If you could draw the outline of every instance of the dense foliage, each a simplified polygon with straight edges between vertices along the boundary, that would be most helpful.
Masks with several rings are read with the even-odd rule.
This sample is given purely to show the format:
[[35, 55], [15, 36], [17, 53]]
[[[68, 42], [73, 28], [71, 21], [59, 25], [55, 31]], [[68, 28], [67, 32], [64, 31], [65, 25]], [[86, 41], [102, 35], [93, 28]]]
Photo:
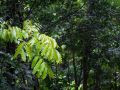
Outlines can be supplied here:
[[120, 36], [120, 1], [118, 0], [1, 0], [0, 3], [0, 65], [0, 90], [120, 90]]

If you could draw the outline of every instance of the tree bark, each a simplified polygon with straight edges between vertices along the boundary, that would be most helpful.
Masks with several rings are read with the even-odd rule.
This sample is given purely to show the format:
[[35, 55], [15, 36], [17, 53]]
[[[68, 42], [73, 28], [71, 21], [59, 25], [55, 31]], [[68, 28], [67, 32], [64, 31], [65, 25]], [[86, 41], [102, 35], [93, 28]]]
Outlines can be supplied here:
[[95, 86], [94, 90], [101, 90], [100, 85], [100, 67], [97, 63], [95, 73]]
[[70, 88], [70, 74], [69, 76], [70, 72], [69, 59], [68, 61], [68, 68], [67, 75], [68, 85], [68, 89], [67, 90], [71, 89]]
[[74, 73], [75, 85], [75, 90], [78, 90], [78, 86], [77, 77], [77, 73], [75, 61], [76, 61], [75, 58], [75, 53], [73, 51], [73, 61]]
[[[87, 86], [88, 74], [88, 58], [87, 57], [89, 56], [85, 56], [88, 54], [86, 54], [83, 59], [83, 90], [87, 90]], [[86, 50], [85, 52], [87, 53]]]
[[[87, 84], [89, 73], [89, 69], [88, 66], [89, 68], [89, 63], [88, 63], [91, 58], [90, 54], [91, 56], [91, 54], [93, 39], [92, 35], [94, 34], [94, 30], [93, 32], [94, 28], [88, 27], [94, 24], [90, 23], [89, 26], [85, 26], [87, 27], [86, 30], [83, 30], [83, 35], [84, 33], [83, 40], [83, 62], [82, 60], [83, 68], [83, 90], [87, 90], [88, 87]], [[95, 4], [97, 0], [87, 0], [88, 6], [88, 20], [91, 20], [91, 16], [92, 18], [95, 14], [94, 9], [94, 4]]]

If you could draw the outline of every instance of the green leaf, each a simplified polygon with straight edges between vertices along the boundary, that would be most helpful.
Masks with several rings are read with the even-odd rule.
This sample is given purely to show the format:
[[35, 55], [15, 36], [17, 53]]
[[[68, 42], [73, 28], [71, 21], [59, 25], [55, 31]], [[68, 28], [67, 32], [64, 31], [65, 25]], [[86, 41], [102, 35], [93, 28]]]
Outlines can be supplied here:
[[44, 56], [45, 56], [46, 52], [48, 51], [48, 47], [50, 46], [46, 45], [42, 51], [41, 55]]
[[50, 58], [52, 50], [52, 48], [50, 47], [48, 47], [48, 51], [46, 53], [46, 57], [51, 60]]
[[0, 39], [2, 39], [2, 30], [0, 30]]
[[46, 40], [46, 36], [43, 34], [42, 33], [39, 37], [39, 41], [40, 39], [43, 44]]
[[54, 49], [51, 48], [51, 52], [49, 58], [50, 60], [54, 59]]
[[13, 58], [15, 58], [13, 59], [17, 58], [17, 56], [21, 53], [22, 49], [25, 44], [25, 42], [23, 42], [19, 44], [16, 50]]
[[25, 47], [26, 52], [29, 58], [29, 61], [31, 61], [33, 56], [32, 53], [33, 55], [32, 51], [32, 47], [31, 49], [30, 45], [27, 44]]
[[21, 53], [21, 57], [24, 62], [26, 62], [26, 54], [24, 50], [22, 48], [20, 55]]
[[2, 35], [2, 39], [6, 41], [7, 37], [6, 39], [7, 32], [6, 31], [8, 30], [4, 29]]
[[51, 42], [51, 43], [53, 47], [54, 48], [58, 47], [57, 43], [56, 43], [55, 39], [50, 38]]
[[39, 72], [39, 76], [42, 76], [45, 66], [45, 62], [44, 62], [40, 65]]
[[33, 70], [33, 74], [34, 74], [38, 71], [39, 71], [40, 66], [43, 61], [41, 58], [35, 66]]
[[6, 32], [6, 37], [7, 39], [5, 40], [12, 42], [14, 40], [10, 37], [12, 36], [9, 30], [7, 31]]
[[35, 57], [32, 62], [32, 66], [31, 66], [33, 69], [36, 64], [39, 58], [39, 56], [35, 56]]
[[36, 53], [38, 56], [41, 50], [41, 46], [40, 42], [36, 42], [36, 46], [37, 50], [36, 49]]
[[16, 39], [16, 32], [14, 28], [13, 30], [11, 30], [13, 40], [14, 39]]
[[28, 43], [31, 47], [32, 46], [35, 44], [36, 38], [33, 37], [33, 38], [28, 41]]
[[23, 30], [22, 29], [22, 34], [23, 38], [28, 38], [28, 33]]
[[60, 53], [56, 50], [54, 50], [54, 57], [57, 63], [61, 63], [62, 59]]
[[43, 81], [46, 77], [47, 75], [47, 67], [45, 66], [42, 76]]
[[47, 67], [49, 77], [53, 78], [54, 76], [54, 74], [50, 66], [48, 64]]
[[60, 53], [56, 50], [58, 59], [57, 63], [61, 63], [62, 62], [62, 58]]

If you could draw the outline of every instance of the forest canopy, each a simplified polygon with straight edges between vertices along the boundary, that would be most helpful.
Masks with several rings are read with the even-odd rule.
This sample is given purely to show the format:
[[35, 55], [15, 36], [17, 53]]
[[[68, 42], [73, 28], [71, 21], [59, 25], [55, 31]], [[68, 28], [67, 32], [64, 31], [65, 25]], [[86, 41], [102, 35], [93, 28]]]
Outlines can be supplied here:
[[0, 0], [0, 90], [120, 90], [120, 0]]

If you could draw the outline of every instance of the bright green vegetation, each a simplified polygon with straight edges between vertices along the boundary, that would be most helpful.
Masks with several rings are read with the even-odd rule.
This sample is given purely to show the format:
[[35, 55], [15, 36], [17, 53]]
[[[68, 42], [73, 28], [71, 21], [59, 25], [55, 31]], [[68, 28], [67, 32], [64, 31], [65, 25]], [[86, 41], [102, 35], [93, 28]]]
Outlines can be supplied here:
[[[48, 62], [53, 62], [60, 63], [61, 61], [61, 56], [60, 54], [56, 49], [58, 46], [55, 40], [54, 39], [43, 34], [39, 34], [38, 30], [34, 27], [36, 26], [32, 26], [30, 21], [25, 21], [23, 26], [23, 30], [20, 30], [22, 29], [16, 27], [12, 27], [8, 26], [8, 29], [5, 29], [1, 30], [1, 34], [0, 39], [6, 43], [9, 42], [18, 44], [18, 48], [17, 46], [15, 54], [13, 57], [13, 59], [16, 59], [19, 54], [20, 54], [23, 61], [26, 62], [27, 59], [27, 62], [32, 62], [32, 66], [31, 66], [33, 70], [33, 74], [37, 74], [38, 77], [42, 76], [42, 79], [45, 79], [47, 74], [51, 77], [53, 77], [54, 74], [53, 73], [50, 67], [44, 60], [44, 59], [50, 61]], [[4, 27], [4, 25], [1, 26]]]

